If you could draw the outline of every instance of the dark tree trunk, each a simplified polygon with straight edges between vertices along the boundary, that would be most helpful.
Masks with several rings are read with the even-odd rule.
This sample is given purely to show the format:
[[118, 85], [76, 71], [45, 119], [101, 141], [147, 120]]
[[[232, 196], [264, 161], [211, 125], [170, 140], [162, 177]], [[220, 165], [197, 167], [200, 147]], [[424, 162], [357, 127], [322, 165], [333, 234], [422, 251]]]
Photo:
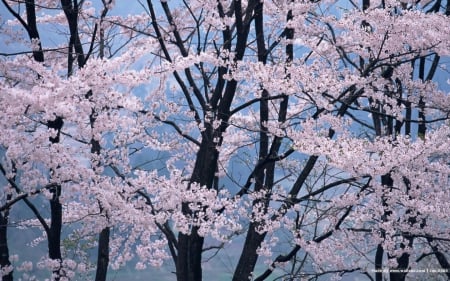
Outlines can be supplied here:
[[[78, 19], [79, 5], [77, 0], [74, 1], [70, 0], [61, 0], [61, 4], [65, 14], [69, 27], [70, 34], [69, 45], [68, 50], [69, 48], [68, 61], [68, 76], [72, 75], [73, 71], [73, 64], [75, 58], [79, 68], [83, 67], [85, 63], [85, 57], [84, 52], [78, 31]], [[74, 55], [73, 50], [76, 50]]]
[[[46, 231], [48, 242], [48, 248], [49, 258], [62, 262], [62, 258], [60, 245], [61, 241], [62, 217], [62, 206], [59, 200], [61, 192], [61, 186], [57, 184], [50, 188], [50, 192], [54, 195], [50, 202], [51, 223], [49, 227], [42, 218], [40, 220]], [[4, 0], [3, 2], [16, 19], [21, 23], [26, 30], [31, 41], [37, 40], [38, 49], [33, 51], [33, 59], [37, 62], [44, 62], [44, 57], [36, 20], [36, 8], [34, 0], [25, 1], [27, 21], [25, 22]], [[10, 263], [5, 259], [9, 259], [7, 240], [7, 216], [2, 215], [0, 219], [0, 255], [1, 253], [0, 261], [1, 265]], [[57, 135], [54, 137], [48, 137], [51, 144], [59, 143], [60, 139], [60, 132], [64, 123], [62, 117], [56, 116], [54, 120], [47, 120], [47, 126], [57, 131]], [[61, 268], [53, 272], [55, 277], [54, 280], [58, 281], [61, 276]], [[4, 275], [3, 280], [12, 280], [12, 273], [9, 277]], [[38, 217], [40, 217], [36, 210], [34, 210]], [[30, 206], [32, 204], [28, 203], [26, 204]]]
[[[256, 232], [257, 223], [251, 223], [247, 232], [246, 238], [242, 252], [233, 276], [233, 281], [240, 280], [248, 280], [250, 275], [254, 270], [258, 257], [257, 250], [266, 236], [266, 233], [261, 233]], [[268, 101], [263, 99], [260, 103], [260, 134], [259, 153], [258, 157], [260, 162], [267, 158], [269, 151], [269, 138], [265, 124], [268, 120], [269, 116], [269, 112]], [[267, 59], [264, 39], [263, 16], [263, 2], [259, 2], [255, 8], [255, 27], [257, 42], [258, 61], [265, 64]], [[260, 190], [264, 188], [264, 183], [266, 175], [267, 175], [265, 167], [263, 167], [255, 172], [255, 190]], [[269, 93], [263, 87], [262, 92], [262, 97], [268, 97]], [[270, 188], [268, 185], [266, 188]]]
[[[395, 272], [390, 272], [390, 281], [405, 281], [408, 273], [407, 270], [409, 266], [409, 264], [410, 254], [409, 254], [405, 252], [401, 256], [396, 258], [397, 260], [398, 265]], [[408, 247], [412, 247], [413, 245], [413, 238], [408, 238]], [[406, 245], [403, 243], [401, 243], [400, 246], [401, 249], [405, 249]]]
[[[51, 220], [50, 225], [47, 231], [49, 258], [60, 262], [60, 266], [57, 270], [53, 271], [54, 276], [55, 276], [54, 280], [56, 281], [60, 280], [62, 272], [61, 236], [62, 224], [62, 205], [59, 200], [61, 193], [61, 185], [55, 184], [50, 187], [50, 191], [53, 195], [52, 199], [49, 200], [50, 206], [50, 212]], [[57, 117], [52, 121], [48, 121], [47, 126], [57, 131], [57, 135], [54, 137], [49, 137], [50, 143], [55, 144], [60, 142], [60, 133], [64, 123], [62, 117]]]
[[27, 30], [30, 40], [37, 40], [38, 48], [37, 50], [33, 50], [33, 57], [35, 61], [40, 62], [44, 62], [44, 54], [42, 50], [42, 46], [40, 40], [40, 38], [37, 27], [36, 18], [35, 1], [33, 0], [24, 1], [26, 2], [27, 25]]
[[376, 250], [375, 259], [375, 271], [376, 269], [375, 276], [375, 281], [381, 281], [383, 280], [382, 275], [383, 277], [382, 270], [382, 264], [384, 251], [382, 245], [380, 244], [379, 243]]
[[266, 233], [259, 234], [256, 230], [257, 225], [254, 223], [250, 223], [249, 229], [247, 233], [246, 238], [242, 252], [232, 279], [234, 281], [250, 280], [250, 276], [254, 270], [258, 257], [257, 250], [263, 241], [266, 235]]
[[[391, 271], [389, 275], [390, 275], [390, 281], [405, 281], [407, 273], [407, 269], [409, 264], [409, 254], [404, 253], [399, 257], [397, 259], [398, 265], [396, 269], [396, 271]], [[404, 269], [404, 272], [400, 272], [403, 271]]]
[[[7, 238], [8, 216], [8, 210], [3, 213], [0, 212], [0, 264], [1, 268], [3, 268], [11, 265], [9, 258], [9, 251]], [[2, 277], [2, 281], [12, 281], [13, 279], [13, 273], [11, 272]]]
[[[48, 242], [49, 258], [54, 260], [58, 260], [62, 264], [61, 243], [62, 217], [62, 206], [59, 199], [61, 192], [61, 186], [57, 185], [50, 191], [53, 193], [53, 197], [50, 201], [51, 215], [51, 221], [50, 228], [47, 234], [48, 236]], [[61, 267], [53, 272], [56, 281], [60, 280], [61, 274], [62, 274]]]
[[95, 281], [104, 281], [106, 280], [109, 261], [109, 245], [110, 233], [110, 229], [109, 227], [105, 227], [101, 232], [99, 235], [97, 264]]
[[189, 235], [180, 233], [178, 236], [178, 247], [177, 270], [177, 281], [202, 281], [202, 268], [201, 261], [204, 238], [198, 235], [197, 228], [194, 227]]
[[[266, 232], [260, 233], [256, 230], [260, 226], [258, 222], [252, 222], [249, 226], [242, 252], [235, 270], [232, 281], [249, 280], [257, 262], [259, 256], [257, 250], [266, 237]], [[264, 124], [268, 121], [269, 113], [268, 102], [263, 99], [260, 103], [260, 130], [259, 161], [265, 161], [269, 154], [273, 156], [278, 154], [282, 139], [279, 137], [275, 137], [269, 150], [269, 138], [267, 134], [267, 129]], [[267, 59], [264, 41], [264, 33], [263, 2], [259, 2], [255, 7], [255, 30], [257, 34], [258, 60], [265, 65]], [[273, 188], [275, 164], [273, 161], [265, 165], [255, 172], [255, 191], [266, 190], [269, 192]], [[285, 122], [286, 118], [288, 101], [288, 96], [285, 96], [280, 105], [280, 110], [278, 120], [280, 123]], [[291, 43], [286, 46], [287, 63], [289, 64], [293, 59], [293, 47]], [[294, 34], [294, 29], [286, 29], [286, 39], [292, 39]], [[290, 10], [287, 16], [287, 21], [292, 20], [293, 16]], [[269, 93], [264, 89], [261, 97], [268, 97]], [[268, 206], [268, 200], [264, 200], [263, 205], [266, 210]], [[285, 77], [290, 78], [290, 74], [288, 72]]]
[[[201, 261], [204, 239], [204, 238], [198, 235], [198, 230], [196, 227], [192, 227], [190, 234], [184, 234], [180, 232], [178, 236], [178, 253], [176, 266], [177, 272], [177, 281], [198, 281], [202, 280], [202, 268]], [[199, 150], [191, 179], [191, 184], [197, 183], [208, 188], [212, 188], [217, 164], [218, 154], [213, 141], [212, 127], [208, 124]], [[188, 205], [190, 202], [184, 202], [182, 208], [183, 215], [194, 216]]]

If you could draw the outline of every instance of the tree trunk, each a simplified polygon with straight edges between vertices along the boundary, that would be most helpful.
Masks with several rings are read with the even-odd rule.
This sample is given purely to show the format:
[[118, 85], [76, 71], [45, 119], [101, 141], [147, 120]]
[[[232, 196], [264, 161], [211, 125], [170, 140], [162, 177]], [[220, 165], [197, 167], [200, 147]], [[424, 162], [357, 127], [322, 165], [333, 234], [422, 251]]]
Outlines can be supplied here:
[[181, 233], [179, 233], [178, 238], [178, 245], [177, 272], [177, 281], [202, 281], [202, 268], [201, 261], [204, 238], [198, 235], [197, 229], [198, 228], [194, 227], [189, 235]]
[[375, 281], [382, 281], [383, 279], [382, 269], [382, 265], [384, 250], [381, 244], [378, 244], [375, 256], [375, 271], [376, 269], [375, 276]]
[[[198, 231], [197, 227], [192, 227], [190, 234], [184, 234], [180, 232], [178, 236], [178, 254], [176, 267], [177, 269], [177, 281], [202, 281], [202, 270], [201, 261], [204, 238], [198, 235]], [[197, 157], [190, 183], [197, 183], [201, 186], [205, 186], [209, 189], [213, 187], [214, 177], [217, 165], [218, 154], [213, 141], [212, 127], [207, 125]], [[184, 202], [182, 208], [183, 214], [190, 216], [194, 215], [188, 206], [189, 202]]]
[[40, 62], [44, 62], [44, 54], [42, 50], [42, 45], [41, 45], [39, 33], [37, 27], [36, 16], [36, 12], [35, 1], [33, 0], [24, 1], [26, 2], [27, 27], [26, 30], [27, 30], [29, 37], [31, 41], [36, 40], [37, 40], [37, 46], [38, 46], [37, 50], [33, 50], [33, 57], [35, 61]]
[[[61, 186], [57, 185], [52, 191], [53, 193], [53, 197], [50, 201], [51, 213], [51, 221], [50, 228], [47, 234], [48, 236], [48, 242], [49, 258], [54, 260], [58, 260], [62, 264], [61, 243], [62, 216], [62, 206], [59, 200], [60, 195], [61, 191]], [[60, 266], [58, 269], [53, 272], [55, 281], [59, 281], [62, 273]]]
[[109, 261], [109, 245], [110, 233], [110, 229], [109, 227], [105, 227], [101, 232], [99, 235], [97, 264], [95, 281], [106, 281], [108, 267]]
[[258, 257], [257, 250], [266, 236], [266, 233], [259, 234], [256, 230], [257, 225], [255, 223], [251, 223], [249, 227], [243, 249], [235, 271], [232, 280], [235, 281], [251, 280], [250, 277], [255, 267]]
[[[11, 265], [9, 258], [9, 251], [7, 239], [8, 216], [8, 211], [5, 211], [5, 213], [0, 213], [0, 264], [1, 268], [7, 267]], [[12, 271], [2, 277], [2, 281], [12, 281], [13, 279], [13, 275]]]

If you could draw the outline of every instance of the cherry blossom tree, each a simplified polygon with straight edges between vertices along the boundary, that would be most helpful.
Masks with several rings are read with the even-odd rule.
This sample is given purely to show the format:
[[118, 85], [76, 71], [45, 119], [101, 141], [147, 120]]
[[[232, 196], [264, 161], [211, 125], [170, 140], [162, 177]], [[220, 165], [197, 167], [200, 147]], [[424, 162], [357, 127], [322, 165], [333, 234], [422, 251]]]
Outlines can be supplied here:
[[[413, 2], [388, 0], [374, 1], [261, 1], [257, 0], [179, 1], [131, 1], [133, 15], [122, 12], [124, 1], [46, 0], [2, 0], [0, 65], [1, 151], [0, 262], [3, 280], [81, 280], [106, 280], [108, 270], [131, 265], [140, 270], [166, 263], [173, 264], [173, 280], [190, 281], [215, 278], [204, 274], [204, 264], [231, 248], [236, 258], [227, 277], [233, 280], [327, 280], [356, 277], [365, 280], [444, 280], [450, 278], [450, 220], [449, 213], [450, 138], [448, 70], [450, 50], [450, 2], [438, 0]], [[11, 243], [10, 227], [43, 233], [19, 249]], [[25, 260], [22, 255], [37, 245], [47, 245], [38, 260]], [[33, 216], [22, 215], [25, 207]]]

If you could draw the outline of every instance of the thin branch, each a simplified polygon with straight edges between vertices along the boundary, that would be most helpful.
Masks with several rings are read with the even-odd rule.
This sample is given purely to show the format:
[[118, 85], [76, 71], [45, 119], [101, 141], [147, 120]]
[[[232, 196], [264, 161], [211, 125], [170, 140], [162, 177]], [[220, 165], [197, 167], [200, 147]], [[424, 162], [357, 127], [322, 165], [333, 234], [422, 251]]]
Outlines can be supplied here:
[[266, 101], [270, 100], [281, 99], [285, 98], [285, 95], [275, 95], [277, 96], [272, 96], [264, 97], [253, 99], [242, 104], [230, 111], [230, 116], [246, 108], [255, 103], [262, 101]]
[[[19, 51], [21, 52], [5, 53], [0, 52], [0, 56], [4, 56], [5, 57], [21, 55], [31, 54], [35, 53], [32, 51]], [[63, 47], [65, 48], [58, 48], [42, 49], [41, 52], [46, 53], [44, 52], [58, 51], [62, 51], [67, 49], [67, 47]]]
[[155, 115], [153, 115], [155, 119], [165, 124], [167, 124], [171, 126], [176, 130], [178, 134], [192, 142], [198, 146], [202, 145], [200, 143], [200, 142], [195, 139], [191, 136], [183, 132], [179, 126], [173, 121], [166, 120], [162, 120], [159, 116]]

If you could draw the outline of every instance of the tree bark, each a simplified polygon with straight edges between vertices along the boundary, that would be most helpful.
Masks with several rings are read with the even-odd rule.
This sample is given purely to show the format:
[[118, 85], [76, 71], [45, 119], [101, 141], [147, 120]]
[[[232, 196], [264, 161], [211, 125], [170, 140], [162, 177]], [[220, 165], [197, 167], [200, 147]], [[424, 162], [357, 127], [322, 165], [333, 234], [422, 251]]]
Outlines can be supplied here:
[[375, 258], [375, 271], [376, 269], [375, 276], [375, 281], [382, 281], [383, 279], [382, 269], [382, 265], [384, 250], [381, 244], [378, 244], [376, 251]]
[[[0, 264], [1, 268], [7, 267], [11, 265], [11, 263], [9, 259], [9, 250], [7, 238], [8, 216], [8, 210], [6, 210], [6, 211], [2, 213], [0, 211]], [[12, 281], [13, 279], [13, 273], [12, 271], [2, 277], [2, 281]]]
[[[180, 232], [178, 236], [178, 254], [176, 263], [177, 275], [177, 281], [202, 281], [202, 268], [201, 261], [204, 239], [204, 238], [198, 235], [198, 228], [194, 226], [189, 234], [182, 233]], [[214, 177], [217, 165], [218, 153], [215, 147], [211, 125], [209, 124], [206, 129], [202, 141], [197, 157], [191, 179], [189, 189], [192, 184], [197, 183], [201, 186], [205, 186], [209, 189], [213, 187]], [[184, 202], [182, 208], [183, 214], [187, 216], [195, 216], [189, 208], [189, 202]]]
[[48, 244], [49, 258], [60, 262], [60, 267], [56, 270], [53, 271], [55, 281], [59, 281], [61, 277], [62, 273], [61, 268], [62, 264], [61, 243], [62, 217], [62, 205], [59, 200], [61, 192], [61, 185], [56, 185], [51, 192], [53, 193], [53, 197], [50, 201], [51, 215], [51, 221], [50, 228], [47, 234], [48, 236]]
[[201, 261], [204, 239], [204, 238], [198, 235], [198, 228], [194, 227], [190, 234], [186, 234], [180, 233], [178, 237], [178, 246], [177, 269], [177, 281], [202, 281], [202, 268]]
[[105, 227], [101, 232], [99, 235], [97, 263], [96, 274], [95, 281], [104, 281], [106, 280], [109, 261], [109, 247], [110, 233], [110, 229], [109, 227]]
[[39, 33], [37, 27], [36, 18], [35, 1], [33, 0], [27, 0], [26, 3], [27, 26], [26, 28], [30, 39], [31, 40], [37, 40], [38, 49], [37, 50], [33, 50], [33, 57], [35, 61], [40, 62], [44, 62], [44, 55], [42, 49], [42, 45], [41, 45]]
[[252, 273], [254, 270], [258, 257], [257, 250], [263, 241], [267, 233], [265, 232], [260, 234], [256, 230], [257, 226], [255, 223], [251, 223], [248, 230], [242, 252], [233, 276], [233, 281], [251, 280], [250, 278]]
[[83, 67], [85, 63], [85, 57], [84, 52], [78, 31], [78, 17], [79, 5], [77, 0], [72, 1], [70, 0], [61, 0], [61, 4], [67, 20], [69, 26], [70, 36], [68, 50], [69, 50], [68, 59], [68, 77], [73, 73], [73, 64], [74, 60], [73, 53], [73, 48], [75, 51], [75, 57], [79, 68]]

